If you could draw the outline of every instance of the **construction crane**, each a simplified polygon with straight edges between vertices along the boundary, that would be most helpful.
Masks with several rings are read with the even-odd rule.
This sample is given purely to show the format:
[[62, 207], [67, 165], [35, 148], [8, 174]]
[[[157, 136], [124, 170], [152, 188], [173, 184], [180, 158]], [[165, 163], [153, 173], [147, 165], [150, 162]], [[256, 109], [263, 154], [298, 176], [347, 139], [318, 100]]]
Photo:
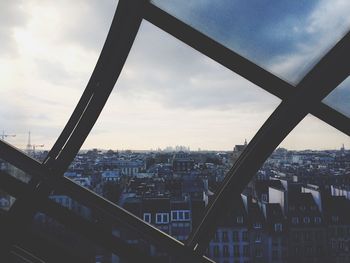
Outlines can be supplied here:
[[29, 130], [28, 135], [28, 142], [26, 146], [26, 150], [28, 154], [35, 156], [36, 152], [36, 148], [41, 147], [41, 148], [44, 147], [44, 144], [32, 144], [31, 141], [31, 133]]
[[44, 147], [44, 144], [38, 144], [36, 145], [31, 145], [33, 150], [33, 155], [35, 155], [35, 152], [37, 147], [42, 147], [40, 148]]
[[16, 134], [5, 134], [5, 132], [3, 129], [1, 136], [0, 134], [1, 140], [3, 140], [4, 142], [5, 138], [10, 137], [16, 137]]

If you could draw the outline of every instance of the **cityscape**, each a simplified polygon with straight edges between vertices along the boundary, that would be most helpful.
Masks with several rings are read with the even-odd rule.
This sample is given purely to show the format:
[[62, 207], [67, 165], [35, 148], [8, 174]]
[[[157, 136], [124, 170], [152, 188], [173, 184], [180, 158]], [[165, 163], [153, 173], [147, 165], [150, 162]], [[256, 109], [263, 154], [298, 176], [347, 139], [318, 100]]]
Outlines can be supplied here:
[[[350, 207], [350, 151], [343, 146], [338, 150], [313, 150], [293, 151], [283, 148], [276, 149], [243, 192], [238, 202], [233, 202], [230, 210], [218, 219], [219, 225], [207, 248], [206, 255], [215, 261], [223, 263], [252, 262], [350, 262], [350, 214], [346, 212]], [[227, 173], [247, 145], [246, 140], [243, 144], [234, 146], [232, 151], [193, 151], [187, 146], [168, 147], [151, 151], [119, 151], [94, 149], [81, 151], [65, 174], [67, 178], [120, 206], [164, 232], [183, 242], [187, 239], [192, 230], [199, 224], [205, 208], [213, 197]], [[123, 262], [111, 252], [99, 248], [62, 229], [62, 225], [42, 214], [37, 213], [33, 228], [44, 234], [53, 236], [84, 257], [89, 262]], [[99, 213], [78, 203], [64, 193], [55, 191], [50, 195], [51, 199], [84, 217], [92, 219], [105, 220], [107, 228], [130, 244], [140, 247], [152, 255], [162, 258], [164, 262], [173, 262], [153, 245], [146, 242], [137, 234], [115, 222], [111, 222]], [[28, 181], [27, 175], [2, 161], [1, 169], [6, 170], [23, 181]], [[3, 194], [0, 203], [2, 209], [9, 209], [13, 201], [11, 197]], [[28, 153], [42, 161], [48, 152], [36, 150]]]

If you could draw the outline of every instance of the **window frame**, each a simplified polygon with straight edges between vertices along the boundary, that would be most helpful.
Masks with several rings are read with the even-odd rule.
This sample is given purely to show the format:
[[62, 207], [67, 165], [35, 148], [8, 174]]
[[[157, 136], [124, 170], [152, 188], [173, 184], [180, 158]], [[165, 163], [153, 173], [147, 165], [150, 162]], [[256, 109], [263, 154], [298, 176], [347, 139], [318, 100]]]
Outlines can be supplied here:
[[[253, 175], [256, 168], [302, 119], [309, 112], [339, 130], [350, 136], [350, 125], [349, 118], [321, 102], [323, 98], [347, 77], [344, 67], [338, 66], [345, 64], [346, 53], [349, 46], [349, 34], [345, 35], [315, 66], [296, 87], [296, 88], [257, 66], [234, 52], [226, 49], [219, 44], [146, 1], [126, 0], [120, 0], [105, 44], [91, 79], [70, 119], [53, 147], [44, 163], [37, 162], [8, 144], [0, 140], [0, 157], [20, 169], [33, 176], [38, 185], [37, 189], [23, 190], [29, 188], [21, 187], [17, 183], [10, 184], [10, 175], [3, 173], [9, 192], [19, 190], [28, 191], [28, 199], [15, 200], [24, 207], [28, 206], [30, 213], [23, 209], [19, 211], [21, 224], [29, 224], [25, 219], [35, 208], [33, 202], [39, 192], [62, 188], [84, 204], [97, 206], [156, 240], [158, 245], [162, 247], [171, 254], [178, 255], [190, 248], [197, 247], [197, 251], [202, 252], [216, 225], [215, 215], [225, 210], [225, 201], [228, 196], [237, 198], [242, 188]], [[160, 233], [118, 206], [110, 203], [93, 193], [87, 191], [70, 180], [61, 177], [73, 159], [91, 130], [112, 90], [113, 83], [117, 80], [138, 30], [141, 20], [145, 19], [233, 71], [256, 84], [267, 91], [282, 98], [282, 102], [240, 156], [240, 160], [245, 160], [235, 166], [232, 172], [221, 187], [220, 193], [206, 209], [205, 215], [200, 224], [191, 235], [186, 244], [176, 242], [164, 233]], [[251, 159], [251, 152], [255, 149], [260, 150], [255, 163]], [[198, 252], [193, 254], [183, 253], [185, 257], [198, 259]], [[78, 229], [82, 229], [77, 222], [67, 220], [67, 224], [71, 224]], [[109, 80], [108, 85], [102, 86], [98, 79]], [[50, 206], [44, 202], [47, 196], [41, 196], [44, 209]], [[254, 164], [248, 175], [244, 173], [250, 164]], [[116, 67], [110, 62], [110, 57], [117, 58], [115, 63]], [[93, 231], [98, 226], [98, 222], [91, 226]], [[47, 175], [56, 175], [48, 180]], [[245, 174], [245, 178], [234, 175]], [[287, 113], [288, 109], [298, 109]], [[116, 69], [113, 71], [104, 70], [112, 68]], [[211, 261], [203, 256], [202, 260]], [[112, 245], [113, 248], [120, 252], [117, 247]], [[16, 222], [12, 222], [14, 230]], [[298, 102], [302, 109], [297, 108]], [[62, 215], [56, 213], [56, 218]], [[262, 141], [270, 140], [267, 144]]]

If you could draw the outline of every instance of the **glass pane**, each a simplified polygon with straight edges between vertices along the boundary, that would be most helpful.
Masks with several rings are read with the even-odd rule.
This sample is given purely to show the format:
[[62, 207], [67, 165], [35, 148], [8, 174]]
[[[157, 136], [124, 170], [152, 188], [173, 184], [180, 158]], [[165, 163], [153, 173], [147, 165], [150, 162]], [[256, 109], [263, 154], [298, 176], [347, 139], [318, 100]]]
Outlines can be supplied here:
[[33, 250], [33, 255], [41, 256], [50, 261], [51, 260], [59, 258], [61, 260], [73, 260], [76, 262], [100, 262], [99, 259], [104, 259], [104, 262], [111, 262], [111, 252], [108, 256], [102, 249], [85, 237], [78, 234], [66, 227], [56, 220], [42, 213], [37, 213], [34, 218], [31, 228], [27, 235], [33, 239], [33, 244], [44, 246], [40, 249], [34, 245], [29, 244], [28, 250]]
[[345, 1], [331, 1], [314, 0], [290, 1], [286, 0], [280, 1], [257, 0], [251, 1], [234, 1], [230, 0], [208, 1], [182, 0], [177, 1], [165, 0], [152, 0], [153, 3], [198, 30], [270, 71], [295, 84], [303, 77], [328, 49], [332, 47], [350, 28], [349, 14], [350, 10], [350, 4]]
[[280, 101], [263, 90], [218, 64], [147, 22], [143, 22], [118, 82], [94, 128], [66, 174], [66, 176], [132, 212], [140, 218], [182, 241], [186, 240], [193, 227], [201, 218], [202, 211], [217, 185], [223, 180], [225, 173], [235, 160], [232, 156], [232, 148], [237, 144], [244, 144], [245, 138], [249, 141], [276, 107]]
[[348, 77], [335, 89], [322, 101], [350, 118], [350, 77]]
[[305, 118], [285, 139], [267, 160], [246, 188], [237, 203], [230, 201], [232, 204], [225, 214], [220, 216], [220, 222], [216, 232], [210, 243], [207, 254], [217, 262], [325, 262], [339, 261], [350, 256], [347, 245], [335, 245], [342, 243], [350, 228], [349, 214], [345, 212], [350, 206], [349, 188], [350, 184], [349, 170], [350, 158], [350, 138], [311, 115]]
[[[69, 209], [73, 213], [89, 221], [94, 223], [98, 222], [102, 225], [104, 229], [108, 231], [116, 237], [121, 239], [124, 242], [138, 250], [136, 250], [152, 257], [157, 257], [161, 259], [161, 262], [169, 262], [169, 255], [156, 245], [150, 240], [145, 240], [137, 230], [131, 229], [126, 223], [128, 222], [121, 222], [110, 214], [98, 208], [92, 208], [84, 205], [80, 202], [63, 193], [59, 194], [50, 195], [50, 199]], [[112, 253], [108, 253], [107, 251], [100, 248], [101, 249], [96, 250], [96, 262], [117, 262], [118, 256]], [[120, 262], [129, 262], [123, 257], [121, 257]]]
[[3, 171], [21, 181], [25, 183], [27, 183], [31, 180], [32, 176], [28, 174], [14, 166], [7, 162], [1, 159], [0, 160], [0, 171]]
[[3, 211], [8, 211], [14, 203], [16, 199], [16, 198], [10, 195], [6, 192], [1, 189], [1, 185], [0, 187], [0, 209], [5, 210]]
[[91, 75], [104, 42], [116, 7], [116, 1], [72, 1], [65, 0], [48, 2], [32, 1], [19, 1], [1, 2], [0, 7], [1, 26], [0, 31], [1, 46], [0, 51], [0, 70], [1, 74], [0, 83], [0, 121], [1, 125], [0, 138], [33, 156], [41, 159], [41, 156], [37, 156], [41, 151], [50, 149], [63, 128], [79, 99]]

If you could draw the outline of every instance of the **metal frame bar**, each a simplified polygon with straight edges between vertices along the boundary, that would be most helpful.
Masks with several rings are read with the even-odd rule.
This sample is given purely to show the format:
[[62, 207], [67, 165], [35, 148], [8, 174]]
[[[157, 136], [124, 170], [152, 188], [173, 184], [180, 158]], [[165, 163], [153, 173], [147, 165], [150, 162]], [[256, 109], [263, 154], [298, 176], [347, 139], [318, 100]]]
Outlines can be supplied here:
[[[76, 110], [80, 113], [79, 120], [73, 124], [73, 120], [69, 124], [71, 132], [69, 136], [62, 134], [59, 141], [54, 148], [61, 148], [57, 155], [50, 157], [55, 159], [54, 168], [59, 174], [65, 171], [73, 160], [91, 130], [103, 108], [120, 74], [137, 33], [143, 17], [143, 10], [147, 2], [144, 0], [120, 0], [119, 4], [105, 43], [98, 61], [87, 86], [87, 90], [94, 90], [93, 94], [87, 92], [82, 100], [82, 106], [78, 105]], [[63, 139], [67, 139], [63, 146]], [[86, 102], [85, 106], [83, 102]]]
[[[114, 216], [121, 222], [141, 232], [146, 237], [164, 246], [169, 254], [178, 253], [194, 261], [209, 262], [202, 254], [216, 226], [215, 214], [223, 212], [226, 206], [225, 201], [241, 192], [250, 179], [277, 146], [306, 115], [310, 113], [348, 135], [350, 135], [350, 119], [334, 109], [322, 103], [321, 100], [343, 80], [349, 75], [349, 56], [345, 50], [350, 47], [348, 34], [314, 67], [296, 87], [279, 78], [167, 13], [145, 0], [120, 0], [106, 41], [95, 69], [85, 90], [78, 104], [64, 129], [43, 164], [40, 163], [4, 142], [0, 140], [0, 157], [33, 176], [34, 180], [40, 180], [39, 184], [26, 194], [27, 198], [20, 198], [10, 214], [18, 219], [22, 214], [30, 217], [39, 209], [47, 209], [55, 217], [62, 217], [64, 213], [53, 208], [47, 202], [47, 196], [52, 186], [63, 187], [73, 197], [88, 205], [102, 210]], [[61, 177], [72, 161], [91, 130], [106, 102], [121, 71], [143, 18], [192, 47], [272, 94], [282, 99], [282, 102], [261, 128], [227, 175], [214, 200], [207, 208], [205, 215], [200, 225], [191, 235], [185, 246], [180, 242], [144, 222], [135, 216], [90, 191], [79, 186], [68, 179]], [[73, 218], [67, 211], [65, 223], [73, 228], [79, 228], [80, 219]], [[92, 238], [106, 240], [104, 245], [108, 246], [114, 241], [105, 235], [99, 236], [95, 234]], [[43, 207], [29, 203], [34, 197]], [[29, 211], [25, 204], [33, 205]], [[20, 222], [27, 223], [25, 219]], [[86, 232], [90, 228], [84, 228]]]
[[[35, 200], [38, 206], [38, 210], [57, 220], [62, 223], [70, 229], [92, 240], [97, 242], [105, 247], [107, 247], [123, 258], [130, 259], [134, 262], [139, 262], [143, 260], [152, 260], [148, 262], [157, 262], [157, 260], [153, 258], [117, 237], [110, 232], [107, 232], [102, 225], [97, 222], [93, 223], [75, 214], [67, 208], [63, 207], [52, 200], [44, 197], [36, 193]], [[32, 192], [29, 185], [19, 181], [8, 174], [4, 172], [0, 171], [0, 181], [3, 188], [12, 195], [19, 198]], [[21, 221], [16, 220], [16, 224], [12, 224], [12, 228], [21, 228], [19, 224]], [[7, 220], [13, 220], [13, 216], [11, 214], [7, 214]], [[15, 237], [21, 239], [22, 233]]]
[[[191, 250], [187, 249], [184, 244], [154, 227], [146, 223], [129, 212], [89, 190], [80, 186], [68, 178], [63, 177], [52, 182], [56, 185], [56, 190], [65, 194], [78, 201], [82, 204], [92, 209], [100, 211], [114, 219], [122, 225], [133, 230], [142, 237], [153, 242], [156, 245], [167, 252], [175, 258], [179, 258], [180, 260], [191, 259], [192, 262], [213, 262], [205, 257], [193, 254]], [[28, 185], [19, 181], [5, 172], [0, 171], [0, 185], [10, 194], [18, 198], [24, 197], [32, 193]], [[47, 214], [47, 203], [43, 203], [46, 197], [36, 193], [35, 200], [31, 200], [37, 203], [37, 210], [41, 210]], [[67, 211], [59, 210], [57, 209], [58, 204], [56, 206], [56, 211], [51, 210], [49, 215], [67, 225], [69, 221], [68, 214], [62, 219], [59, 215], [59, 211], [68, 213]], [[78, 228], [85, 224], [84, 222], [80, 221], [78, 223], [78, 215], [73, 218], [75, 222], [70, 223], [70, 227], [74, 232], [74, 227]], [[18, 228], [21, 223], [16, 220], [16, 224], [14, 224], [13, 228]], [[108, 239], [110, 233], [104, 233], [104, 237]], [[49, 204], [52, 206], [53, 201], [49, 200]], [[84, 230], [78, 231], [80, 233], [86, 231], [87, 227]], [[19, 231], [18, 235], [22, 234], [22, 231]], [[24, 230], [23, 226], [20, 230]], [[113, 244], [117, 244], [115, 241]]]

